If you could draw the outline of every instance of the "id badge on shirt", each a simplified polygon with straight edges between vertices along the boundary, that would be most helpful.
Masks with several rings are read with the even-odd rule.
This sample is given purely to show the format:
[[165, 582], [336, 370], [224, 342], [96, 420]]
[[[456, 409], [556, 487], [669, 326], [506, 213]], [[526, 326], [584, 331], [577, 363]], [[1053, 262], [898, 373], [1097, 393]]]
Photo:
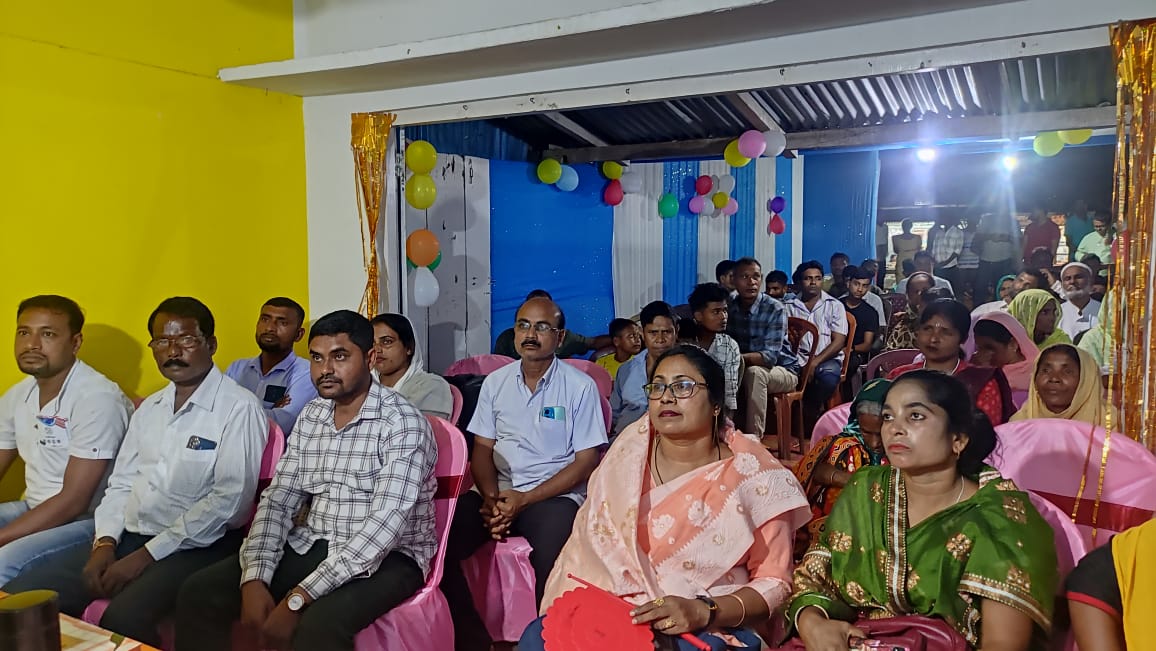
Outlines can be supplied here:
[[69, 438], [67, 426], [68, 419], [55, 416], [36, 416], [36, 428], [39, 435], [38, 444], [43, 447], [51, 449], [66, 449], [69, 444]]
[[550, 420], [564, 423], [566, 420], [566, 408], [563, 406], [548, 406], [541, 409], [541, 418], [544, 420]]

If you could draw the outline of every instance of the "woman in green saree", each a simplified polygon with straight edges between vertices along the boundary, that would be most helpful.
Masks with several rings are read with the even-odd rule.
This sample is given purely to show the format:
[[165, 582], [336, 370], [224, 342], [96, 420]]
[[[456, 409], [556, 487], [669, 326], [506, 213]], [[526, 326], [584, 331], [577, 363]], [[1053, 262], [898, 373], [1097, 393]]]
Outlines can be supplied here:
[[934, 618], [933, 626], [949, 627], [972, 648], [987, 651], [1024, 651], [1038, 646], [1048, 635], [1058, 576], [1052, 531], [1022, 491], [983, 462], [995, 447], [996, 435], [989, 421], [971, 402], [965, 387], [955, 378], [933, 371], [913, 371], [896, 380], [884, 398], [882, 434], [890, 465], [856, 471], [827, 521], [825, 536], [809, 550], [795, 574], [795, 592], [787, 611], [788, 621], [809, 651], [845, 651], [854, 639], [868, 637], [854, 622], [912, 615]]

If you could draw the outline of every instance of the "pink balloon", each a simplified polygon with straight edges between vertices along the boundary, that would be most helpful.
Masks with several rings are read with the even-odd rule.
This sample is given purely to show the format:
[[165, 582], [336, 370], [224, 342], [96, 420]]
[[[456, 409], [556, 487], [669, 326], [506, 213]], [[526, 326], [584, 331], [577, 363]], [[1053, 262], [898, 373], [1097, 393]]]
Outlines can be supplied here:
[[[697, 215], [703, 212], [705, 202], [703, 196], [695, 196], [689, 200], [689, 208], [690, 212]], [[709, 182], [709, 176], [708, 178], [708, 184]]]
[[623, 201], [624, 193], [620, 180], [616, 179], [609, 182], [604, 191], [603, 199], [605, 203], [611, 206], [617, 206]]
[[705, 195], [711, 192], [712, 186], [712, 181], [710, 176], [706, 175], [702, 175], [696, 179], [695, 186], [696, 193], [699, 195]]
[[741, 135], [738, 140], [738, 151], [745, 157], [753, 159], [759, 157], [765, 152], [767, 145], [766, 140], [761, 132], [753, 130], [748, 130]]
[[777, 213], [772, 216], [768, 227], [770, 232], [776, 235], [781, 235], [785, 230], [786, 224], [782, 217]]
[[731, 216], [737, 213], [739, 209], [739, 204], [735, 198], [731, 197], [726, 205], [723, 209], [723, 214], [727, 216]]

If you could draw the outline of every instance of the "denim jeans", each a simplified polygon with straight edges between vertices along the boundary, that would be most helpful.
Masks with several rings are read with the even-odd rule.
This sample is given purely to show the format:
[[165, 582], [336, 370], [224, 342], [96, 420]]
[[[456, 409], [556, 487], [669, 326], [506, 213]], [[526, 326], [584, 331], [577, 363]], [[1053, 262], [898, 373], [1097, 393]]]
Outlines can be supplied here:
[[[86, 547], [91, 545], [94, 537], [94, 520], [88, 517], [53, 528], [28, 535], [0, 547], [0, 585], [6, 584], [21, 573], [38, 565], [48, 559], [51, 555], [77, 547]], [[0, 527], [7, 525], [29, 511], [27, 503], [23, 501], [0, 503]]]

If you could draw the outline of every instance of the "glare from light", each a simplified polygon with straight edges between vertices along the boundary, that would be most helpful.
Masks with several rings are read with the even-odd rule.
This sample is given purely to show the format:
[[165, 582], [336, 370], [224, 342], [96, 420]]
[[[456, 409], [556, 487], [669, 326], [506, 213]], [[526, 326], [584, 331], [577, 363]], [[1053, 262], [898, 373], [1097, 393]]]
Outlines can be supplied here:
[[1002, 167], [1008, 172], [1012, 172], [1018, 167], [1019, 161], [1017, 157], [1013, 155], [1007, 155], [1002, 158], [1001, 163]]
[[937, 153], [934, 148], [921, 148], [916, 151], [916, 156], [918, 160], [924, 163], [929, 163], [935, 160]]

